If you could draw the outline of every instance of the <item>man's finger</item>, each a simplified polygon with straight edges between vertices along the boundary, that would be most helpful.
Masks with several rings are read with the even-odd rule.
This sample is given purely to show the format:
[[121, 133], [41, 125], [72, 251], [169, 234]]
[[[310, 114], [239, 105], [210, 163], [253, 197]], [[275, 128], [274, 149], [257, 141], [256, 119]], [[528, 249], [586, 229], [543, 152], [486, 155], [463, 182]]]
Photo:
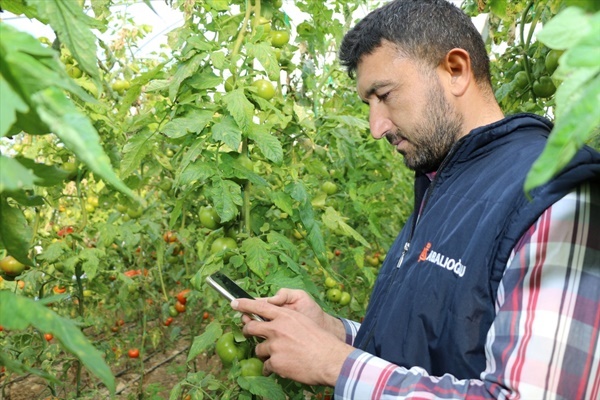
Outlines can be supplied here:
[[271, 304], [265, 301], [261, 301], [246, 299], [236, 299], [231, 302], [231, 306], [234, 310], [239, 311], [246, 314], [255, 314], [260, 316], [266, 319], [271, 320], [275, 318], [281, 310], [280, 307]]

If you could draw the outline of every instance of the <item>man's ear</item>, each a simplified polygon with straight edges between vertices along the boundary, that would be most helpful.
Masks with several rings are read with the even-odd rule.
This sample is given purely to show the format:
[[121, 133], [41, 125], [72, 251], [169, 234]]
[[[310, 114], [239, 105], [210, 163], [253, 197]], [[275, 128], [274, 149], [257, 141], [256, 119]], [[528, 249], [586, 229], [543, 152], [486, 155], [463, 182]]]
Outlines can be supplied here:
[[454, 96], [462, 96], [466, 91], [474, 79], [471, 68], [471, 60], [468, 52], [463, 49], [458, 48], [454, 48], [447, 53], [440, 67], [449, 79], [448, 79], [447, 84], [449, 89]]

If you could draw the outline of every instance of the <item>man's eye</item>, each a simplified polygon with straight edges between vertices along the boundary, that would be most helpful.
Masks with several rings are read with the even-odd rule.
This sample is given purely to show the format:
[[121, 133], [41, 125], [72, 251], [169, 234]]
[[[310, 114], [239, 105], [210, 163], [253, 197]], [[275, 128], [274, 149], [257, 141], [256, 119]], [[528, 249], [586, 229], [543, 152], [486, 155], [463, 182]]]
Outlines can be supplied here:
[[389, 94], [389, 92], [387, 92], [381, 95], [377, 95], [377, 99], [380, 101], [384, 101], [388, 98]]

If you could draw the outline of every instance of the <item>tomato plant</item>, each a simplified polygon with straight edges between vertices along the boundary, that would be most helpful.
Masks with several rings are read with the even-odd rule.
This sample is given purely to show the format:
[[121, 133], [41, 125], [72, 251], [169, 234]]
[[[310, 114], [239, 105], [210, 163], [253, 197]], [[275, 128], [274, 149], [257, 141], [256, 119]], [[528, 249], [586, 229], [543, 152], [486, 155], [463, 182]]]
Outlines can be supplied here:
[[[52, 332], [59, 339], [43, 345], [56, 350], [71, 337], [79, 337], [72, 348], [89, 345], [85, 352], [94, 359], [84, 366], [108, 388], [114, 387], [113, 370], [119, 370], [120, 349], [139, 348], [139, 352], [159, 353], [184, 340], [191, 347], [183, 376], [174, 379], [173, 397], [247, 398], [265, 388], [241, 387], [237, 381], [251, 353], [248, 342], [232, 344], [246, 349], [220, 371], [200, 371], [196, 361], [213, 355], [212, 348], [224, 332], [239, 329], [239, 318], [205, 283], [206, 275], [223, 269], [255, 296], [269, 296], [288, 284], [308, 291], [325, 310], [360, 321], [386, 250], [412, 210], [412, 174], [382, 142], [369, 139], [367, 109], [355, 93], [355, 82], [344, 73], [333, 57], [351, 17], [364, 8], [364, 2], [302, 0], [293, 4], [304, 12], [301, 19], [281, 0], [214, 2], [156, 2], [153, 7], [168, 7], [184, 21], [171, 30], [161, 50], [142, 56], [146, 41], [156, 34], [119, 0], [99, 2], [70, 2], [68, 12], [55, 1], [25, 8], [8, 1], [2, 8], [43, 22], [55, 36], [37, 39], [12, 27], [9, 18], [0, 26], [3, 93], [3, 122], [0, 126], [0, 166], [9, 171], [0, 184], [0, 260], [10, 254], [20, 265], [0, 281], [2, 304], [20, 304], [33, 319], [28, 329], [13, 329], [15, 313], [0, 313], [6, 359], [39, 372], [44, 377], [66, 369], [81, 384], [81, 362], [61, 351], [42, 362], [35, 351], [40, 344], [38, 332]], [[578, 52], [575, 34], [565, 46], [542, 33], [567, 3], [562, 1], [467, 2], [463, 5], [471, 14], [488, 13], [489, 45], [493, 52], [509, 43], [503, 54], [494, 54], [491, 70], [497, 97], [506, 113], [529, 111], [548, 116], [561, 114], [560, 104], [587, 102], [588, 109], [598, 108], [585, 88], [593, 87], [572, 64]], [[298, 398], [323, 391], [270, 376], [271, 397]], [[48, 380], [48, 390], [65, 398], [105, 398], [110, 393], [88, 393], [85, 385], [61, 385]], [[44, 324], [67, 320], [87, 328], [66, 336]], [[582, 33], [588, 31], [591, 15], [584, 12], [567, 15]], [[180, 314], [188, 299], [183, 288], [194, 288], [194, 306]], [[145, 385], [139, 383], [137, 397], [151, 397]], [[540, 89], [550, 78], [557, 92]], [[581, 2], [592, 13], [596, 2]], [[111, 34], [101, 40], [93, 33], [99, 31]], [[543, 24], [541, 35], [528, 34]], [[78, 31], [77, 41], [68, 33]]]

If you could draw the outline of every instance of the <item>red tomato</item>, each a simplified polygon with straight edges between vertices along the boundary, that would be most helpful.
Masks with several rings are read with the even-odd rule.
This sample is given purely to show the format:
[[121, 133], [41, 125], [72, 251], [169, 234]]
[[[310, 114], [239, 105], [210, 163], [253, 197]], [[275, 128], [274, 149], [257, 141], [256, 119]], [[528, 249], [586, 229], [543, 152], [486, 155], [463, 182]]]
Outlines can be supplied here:
[[178, 313], [182, 313], [186, 311], [186, 306], [178, 301], [175, 304], [175, 308]]
[[65, 227], [64, 227], [57, 232], [57, 235], [60, 237], [64, 237], [74, 232], [74, 228], [71, 226], [67, 226]]
[[206, 311], [203, 314], [203, 320], [207, 320], [209, 317], [209, 313], [210, 312]]
[[128, 351], [128, 356], [131, 358], [138, 358], [140, 353], [138, 349], [134, 348], [129, 350]]
[[169, 317], [164, 321], [164, 325], [166, 326], [169, 326], [173, 321], [173, 317]]
[[178, 293], [176, 297], [178, 302], [184, 305], [187, 303], [187, 294], [192, 290], [188, 289], [185, 289]]
[[131, 278], [136, 276], [141, 275], [148, 276], [148, 271], [147, 269], [143, 269], [143, 270], [138, 269], [136, 270], [129, 270], [125, 272], [124, 271], [124, 275]]
[[163, 238], [165, 242], [170, 243], [177, 242], [178, 240], [176, 233], [172, 231], [168, 231], [163, 234]]
[[45, 333], [47, 334], [44, 334], [44, 337], [46, 341], [50, 342], [53, 338], [53, 334], [49, 333]]
[[58, 286], [54, 286], [53, 291], [55, 294], [61, 294], [66, 292], [66, 287]]

